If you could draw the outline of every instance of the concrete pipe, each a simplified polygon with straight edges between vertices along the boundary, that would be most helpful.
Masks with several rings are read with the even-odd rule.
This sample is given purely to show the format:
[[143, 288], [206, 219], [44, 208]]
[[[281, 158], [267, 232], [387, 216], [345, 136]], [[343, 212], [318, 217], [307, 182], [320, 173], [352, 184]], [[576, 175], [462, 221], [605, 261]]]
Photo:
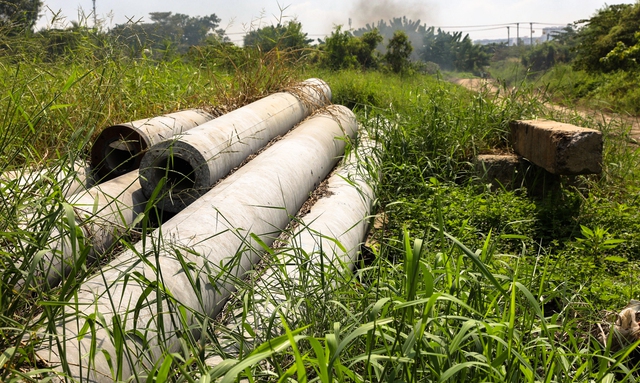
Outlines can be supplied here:
[[3, 172], [0, 176], [0, 186], [3, 190], [3, 197], [6, 199], [12, 198], [22, 193], [31, 193], [35, 195], [42, 195], [43, 192], [49, 194], [52, 190], [51, 184], [59, 186], [63, 197], [68, 197], [85, 189], [91, 185], [90, 169], [87, 165], [81, 162], [75, 162], [71, 164], [65, 163], [41, 170], [19, 170]]
[[[239, 345], [250, 348], [254, 340], [264, 342], [269, 334], [264, 334], [263, 330], [273, 328], [273, 323], [280, 323], [279, 313], [284, 314], [290, 324], [298, 322], [295, 318], [300, 316], [300, 300], [308, 299], [310, 292], [314, 299], [323, 300], [322, 292], [316, 293], [329, 274], [349, 272], [355, 263], [361, 244], [365, 241], [374, 197], [374, 173], [379, 167], [377, 163], [377, 153], [371, 141], [365, 140], [360, 143], [357, 152], [352, 152], [345, 164], [330, 177], [321, 198], [312, 206], [308, 213], [298, 220], [284, 247], [273, 262], [269, 262], [263, 274], [257, 277], [251, 288], [245, 288], [239, 291], [240, 300], [250, 303], [249, 310], [229, 314], [226, 333], [246, 333], [244, 326], [248, 325], [253, 330], [254, 338], [250, 337], [240, 344], [236, 338], [227, 337], [221, 333], [217, 340], [223, 345], [225, 354], [235, 358], [240, 354]], [[206, 360], [207, 365], [213, 366], [222, 362], [222, 357], [216, 356]], [[242, 297], [247, 294], [251, 295], [248, 300]], [[252, 351], [246, 348], [245, 353]]]
[[[130, 230], [139, 216], [144, 210], [147, 199], [141, 191], [138, 171], [134, 170], [86, 190], [77, 187], [77, 182], [67, 189], [79, 191], [74, 195], [67, 195], [67, 202], [73, 206], [76, 217], [75, 225], [82, 228], [85, 240], [83, 245], [79, 241], [72, 243], [67, 228], [62, 221], [52, 229], [47, 247], [44, 251], [38, 272], [28, 284], [38, 286], [45, 280], [49, 287], [55, 287], [77, 261], [77, 251], [82, 245], [90, 247], [88, 255], [90, 260], [108, 250], [114, 243], [116, 239]], [[94, 145], [92, 155], [106, 155], [105, 159], [100, 161], [106, 165], [114, 167], [108, 177], [121, 172], [122, 168], [117, 167], [118, 157], [117, 153], [97, 152], [97, 148], [124, 144], [117, 138], [128, 137], [134, 139], [138, 148], [148, 146], [176, 133], [185, 131], [211, 119], [211, 115], [199, 110], [188, 110], [146, 120], [135, 121], [127, 124], [113, 126], [105, 129]], [[130, 162], [125, 167], [134, 164]]]
[[[90, 246], [89, 255], [90, 260], [98, 254], [103, 254], [112, 246], [117, 239], [131, 229], [138, 216], [143, 213], [147, 200], [141, 190], [138, 171], [134, 171], [93, 187], [82, 193], [69, 197], [68, 201], [73, 207], [76, 218], [76, 225], [82, 228], [86, 244]], [[43, 258], [45, 266], [48, 262], [51, 266], [47, 271], [47, 281], [50, 286], [55, 286], [74, 261], [74, 248], [71, 244], [69, 238], [65, 236], [52, 237], [58, 239], [50, 243], [51, 247]], [[75, 249], [80, 248], [76, 244]]]
[[152, 118], [139, 120], [107, 127], [97, 137], [91, 149], [91, 162], [94, 168], [96, 179], [101, 181], [111, 179], [138, 169], [143, 152], [153, 145], [189, 130], [213, 119], [212, 115], [202, 110], [195, 109], [178, 112]]
[[[38, 352], [38, 356], [53, 363], [64, 363], [74, 378], [89, 382], [111, 382], [115, 379], [126, 380], [134, 374], [140, 376], [161, 362], [162, 352], [178, 352], [181, 348], [180, 334], [191, 334], [197, 339], [204, 319], [218, 314], [234, 288], [235, 280], [244, 276], [260, 259], [262, 244], [270, 245], [304, 202], [312, 190], [323, 180], [339, 159], [345, 148], [345, 136], [354, 136], [357, 125], [353, 114], [347, 107], [335, 106], [310, 118], [151, 234], [147, 239], [105, 266], [100, 274], [82, 284], [74, 301], [65, 306], [65, 313], [52, 338], [52, 347]], [[91, 332], [79, 334], [85, 323], [90, 324]], [[123, 343], [114, 344], [114, 338], [121, 339]]]
[[[49, 239], [45, 248], [39, 251], [39, 264], [35, 266], [33, 275], [29, 275], [26, 280], [19, 281], [16, 286], [17, 291], [26, 286], [39, 287], [46, 283], [49, 288], [54, 287], [62, 280], [63, 276], [68, 275], [73, 265], [78, 265], [78, 259], [80, 251], [84, 246], [89, 246], [87, 257], [89, 262], [93, 262], [98, 255], [106, 252], [119, 237], [131, 229], [139, 215], [144, 211], [147, 200], [141, 190], [138, 172], [135, 171], [90, 188], [67, 198], [67, 202], [73, 207], [75, 220], [73, 224], [82, 230], [82, 238], [75, 238], [75, 244], [70, 234], [69, 223], [65, 222], [61, 217], [48, 234]], [[26, 247], [29, 243], [22, 243], [20, 247]]]
[[174, 139], [165, 141], [150, 148], [142, 159], [140, 170], [143, 192], [149, 197], [161, 180], [166, 177], [167, 181], [158, 205], [161, 209], [171, 212], [178, 212], [209, 190], [217, 180], [242, 163], [244, 159], [264, 146], [272, 139], [285, 133], [319, 107], [326, 105], [331, 97], [330, 89], [324, 81], [317, 79], [309, 79], [285, 92], [274, 94], [238, 109], [178, 136]]

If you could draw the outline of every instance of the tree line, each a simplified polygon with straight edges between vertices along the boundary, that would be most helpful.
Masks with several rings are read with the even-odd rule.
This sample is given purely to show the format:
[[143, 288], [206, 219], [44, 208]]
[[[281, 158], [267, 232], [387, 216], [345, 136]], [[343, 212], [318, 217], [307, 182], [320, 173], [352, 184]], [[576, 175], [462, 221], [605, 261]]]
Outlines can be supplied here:
[[[416, 21], [402, 17], [376, 23], [354, 31], [348, 31], [338, 27], [323, 40], [313, 41], [303, 30], [302, 24], [296, 20], [263, 27], [249, 32], [243, 37], [244, 49], [256, 49], [266, 53], [275, 49], [292, 52], [330, 68], [350, 68], [377, 69], [383, 67], [399, 72], [411, 67], [412, 62], [429, 62], [433, 68], [472, 70], [485, 64], [486, 58], [471, 42], [468, 36], [462, 37], [460, 33], [452, 34], [434, 30]], [[214, 14], [196, 17], [170, 12], [151, 12], [148, 22], [120, 24], [105, 32], [82, 26], [75, 22], [68, 28], [33, 31], [42, 5], [42, 0], [3, 0], [0, 4], [0, 31], [5, 36], [27, 35], [41, 39], [51, 59], [74, 50], [84, 39], [96, 39], [96, 35], [118, 41], [128, 48], [128, 54], [135, 56], [152, 56], [158, 58], [168, 58], [176, 54], [189, 55], [195, 50], [199, 53], [211, 51], [211, 47], [226, 47], [229, 52], [237, 50], [219, 26], [221, 19]]]
[[[276, 50], [295, 52], [331, 69], [353, 68], [377, 69], [383, 66], [397, 72], [412, 68], [434, 71], [438, 69], [481, 73], [490, 60], [505, 53], [509, 49], [518, 50], [523, 64], [533, 70], [545, 70], [560, 62], [571, 63], [577, 69], [593, 72], [610, 72], [618, 70], [638, 70], [640, 55], [640, 3], [632, 4], [606, 5], [588, 19], [578, 21], [553, 34], [551, 41], [529, 47], [508, 47], [504, 44], [478, 45], [473, 43], [470, 37], [459, 32], [447, 32], [404, 17], [381, 20], [354, 30], [346, 30], [338, 26], [324, 39], [312, 40], [303, 30], [302, 24], [296, 20], [263, 27], [249, 32], [243, 37], [244, 49], [257, 49], [263, 52]], [[236, 49], [219, 26], [221, 19], [214, 14], [206, 16], [192, 16], [169, 12], [151, 12], [149, 22], [119, 24], [105, 33], [73, 23], [70, 28], [33, 31], [42, 6], [42, 0], [2, 0], [0, 4], [0, 34], [7, 36], [29, 35], [44, 40], [50, 54], [54, 56], [73, 49], [88, 34], [100, 34], [119, 41], [128, 47], [131, 55], [153, 55], [157, 57], [169, 57], [174, 54], [188, 54], [195, 47], [227, 46], [230, 50]]]

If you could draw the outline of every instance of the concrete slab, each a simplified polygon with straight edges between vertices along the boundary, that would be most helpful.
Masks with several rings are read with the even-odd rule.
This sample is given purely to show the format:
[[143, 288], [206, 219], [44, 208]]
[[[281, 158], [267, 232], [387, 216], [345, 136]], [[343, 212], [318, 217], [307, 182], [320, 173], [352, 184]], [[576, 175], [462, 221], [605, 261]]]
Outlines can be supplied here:
[[602, 133], [595, 130], [549, 120], [540, 119], [538, 120], [520, 120], [511, 122], [511, 143], [516, 153], [524, 157], [534, 164], [543, 168], [552, 174], [563, 175], [596, 174], [602, 172], [602, 154], [603, 148]]
[[560, 184], [560, 176], [549, 173], [544, 169], [533, 164], [521, 156], [514, 153], [508, 153], [504, 154], [486, 154], [478, 155], [474, 160], [475, 167], [477, 175], [482, 182], [491, 184], [493, 190], [514, 190], [522, 188], [526, 188], [528, 195], [535, 197], [541, 197], [553, 190], [557, 190]]
[[515, 154], [484, 154], [476, 156], [475, 163], [476, 172], [480, 178], [484, 181], [491, 183], [494, 188], [498, 189], [504, 187], [508, 189], [517, 188], [522, 184], [524, 172], [529, 163], [520, 156]]

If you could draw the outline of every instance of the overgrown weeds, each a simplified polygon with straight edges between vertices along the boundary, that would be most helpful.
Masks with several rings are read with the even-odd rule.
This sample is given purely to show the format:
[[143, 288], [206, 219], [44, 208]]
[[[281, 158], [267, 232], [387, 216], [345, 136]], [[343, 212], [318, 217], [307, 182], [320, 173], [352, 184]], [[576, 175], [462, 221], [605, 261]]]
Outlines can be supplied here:
[[[308, 275], [332, 281], [333, 289], [319, 291], [312, 277], [291, 289], [290, 303], [301, 308], [299, 317], [275, 315], [270, 323], [282, 330], [252, 344], [256, 331], [245, 324], [225, 335], [248, 347], [245, 353], [211, 368], [205, 360], [214, 355], [228, 357], [218, 339], [221, 327], [220, 318], [197, 317], [197, 323], [184, 320], [190, 314], [159, 284], [146, 286], [166, 301], [179, 319], [180, 350], [161, 346], [158, 358], [145, 373], [157, 381], [235, 381], [239, 375], [262, 381], [527, 381], [637, 381], [638, 370], [628, 348], [615, 352], [590, 337], [589, 328], [605, 309], [615, 311], [637, 295], [636, 283], [640, 274], [637, 182], [638, 156], [629, 141], [629, 127], [618, 121], [599, 123], [587, 118], [547, 110], [535, 90], [521, 84], [515, 90], [503, 85], [498, 98], [489, 90], [476, 94], [447, 83], [437, 76], [388, 74], [354, 71], [326, 72], [273, 50], [267, 54], [223, 45], [168, 61], [110, 53], [88, 56], [60, 53], [76, 59], [32, 63], [23, 56], [0, 58], [2, 87], [1, 170], [58, 168], [84, 158], [92, 135], [102, 126], [188, 108], [226, 103], [231, 109], [307, 76], [323, 77], [331, 86], [335, 102], [354, 108], [364, 129], [383, 146], [376, 209], [386, 218], [373, 230], [368, 251], [372, 256], [361, 260], [354, 274], [338, 269], [309, 270]], [[84, 236], [73, 220], [63, 219], [68, 210], [60, 191], [70, 178], [53, 178], [36, 191], [0, 183], [2, 223], [0, 297], [0, 343], [3, 381], [35, 381], [51, 374], [51, 369], [38, 363], [34, 356], [41, 332], [50, 331], [84, 279], [97, 271], [82, 262], [87, 250], [83, 241], [76, 251], [75, 274], [56, 289], [16, 291], [16, 280], [30, 275], [54, 228], [60, 227], [67, 237]], [[508, 150], [509, 120], [548, 117], [599, 129], [605, 134], [604, 173], [599, 177], [580, 177], [579, 183], [563, 181], [553, 193], [533, 198], [525, 188], [506, 190], [491, 188], [479, 179], [472, 164], [475, 155], [497, 149]], [[85, 330], [89, 337], [94, 326], [108, 328], [121, 346], [139, 334], [118, 334], [121, 323], [101, 323], [98, 312]], [[250, 299], [237, 301], [240, 317], [254, 310]], [[247, 281], [233, 280], [237, 288], [253, 288]], [[123, 346], [112, 362], [127, 358]], [[78, 39], [90, 51], [92, 39]], [[33, 213], [25, 225], [25, 206]], [[123, 237], [121, 246], [130, 247], [132, 242]]]

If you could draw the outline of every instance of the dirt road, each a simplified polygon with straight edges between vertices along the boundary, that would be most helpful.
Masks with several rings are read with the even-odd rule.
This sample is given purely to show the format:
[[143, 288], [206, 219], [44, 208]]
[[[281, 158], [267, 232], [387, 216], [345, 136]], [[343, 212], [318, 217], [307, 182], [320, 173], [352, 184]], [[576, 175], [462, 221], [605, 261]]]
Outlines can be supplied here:
[[[606, 124], [615, 123], [619, 125], [624, 125], [631, 126], [631, 130], [630, 134], [633, 139], [640, 142], [640, 117], [616, 114], [596, 110], [578, 109], [573, 109], [554, 104], [546, 104], [547, 108], [566, 114], [576, 113], [585, 118], [593, 119], [598, 122], [602, 122]], [[488, 79], [456, 79], [451, 82], [465, 87], [474, 91], [481, 91], [486, 90], [492, 93], [498, 93], [498, 88], [493, 81], [489, 80]]]

